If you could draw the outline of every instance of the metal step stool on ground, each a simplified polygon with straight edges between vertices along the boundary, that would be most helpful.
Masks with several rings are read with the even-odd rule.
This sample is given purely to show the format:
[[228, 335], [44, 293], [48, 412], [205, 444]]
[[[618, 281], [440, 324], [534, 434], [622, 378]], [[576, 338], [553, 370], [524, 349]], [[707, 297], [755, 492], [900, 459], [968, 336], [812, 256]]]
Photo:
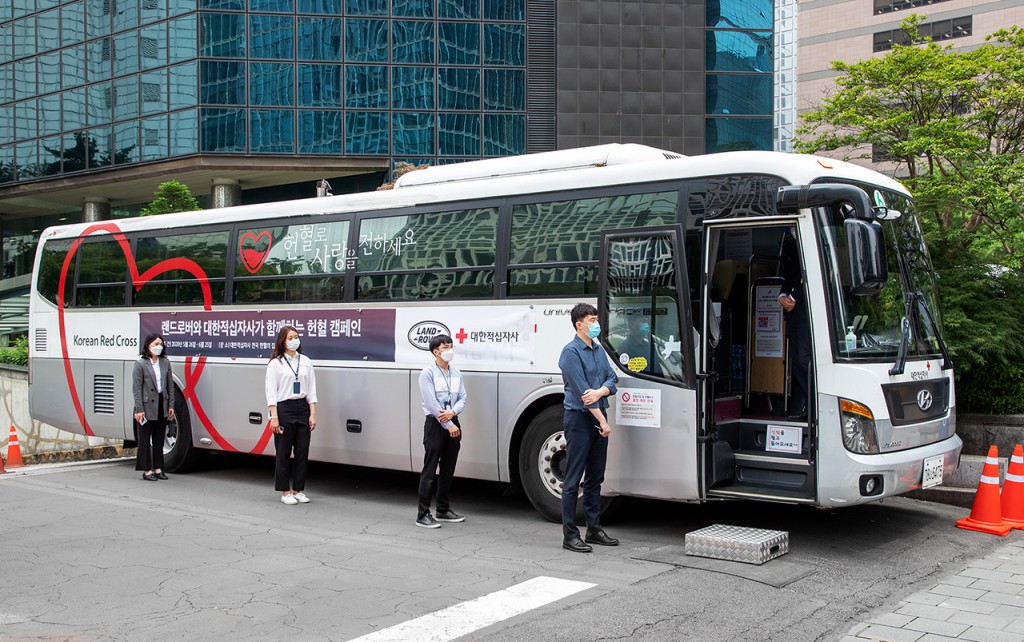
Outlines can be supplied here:
[[740, 562], [759, 565], [785, 554], [789, 551], [789, 532], [736, 526], [716, 524], [693, 532], [687, 533], [684, 538], [684, 553], [688, 555]]

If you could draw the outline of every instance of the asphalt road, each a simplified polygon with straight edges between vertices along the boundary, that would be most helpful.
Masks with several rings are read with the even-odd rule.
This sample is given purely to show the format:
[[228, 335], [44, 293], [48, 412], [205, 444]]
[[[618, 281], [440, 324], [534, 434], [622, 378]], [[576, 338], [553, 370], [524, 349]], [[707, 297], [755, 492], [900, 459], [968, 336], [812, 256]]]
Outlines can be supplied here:
[[[0, 639], [67, 640], [350, 640], [540, 577], [580, 580], [596, 586], [478, 630], [461, 638], [508, 641], [659, 640], [837, 640], [856, 622], [895, 605], [900, 598], [931, 585], [1007, 541], [953, 527], [963, 509], [905, 499], [833, 511], [743, 502], [690, 505], [632, 499], [605, 526], [623, 545], [584, 555], [562, 551], [560, 526], [542, 520], [522, 496], [504, 494], [504, 485], [457, 479], [452, 504], [469, 519], [431, 531], [415, 527], [416, 475], [318, 463], [311, 464], [308, 505], [285, 506], [274, 491], [271, 459], [217, 455], [200, 471], [157, 482], [142, 481], [129, 462], [35, 468], [0, 478]], [[684, 533], [717, 523], [785, 530], [790, 533], [790, 552], [778, 560], [809, 574], [780, 588], [732, 574], [643, 560], [668, 545], [682, 545]], [[439, 631], [428, 628], [408, 639], [441, 639]]]

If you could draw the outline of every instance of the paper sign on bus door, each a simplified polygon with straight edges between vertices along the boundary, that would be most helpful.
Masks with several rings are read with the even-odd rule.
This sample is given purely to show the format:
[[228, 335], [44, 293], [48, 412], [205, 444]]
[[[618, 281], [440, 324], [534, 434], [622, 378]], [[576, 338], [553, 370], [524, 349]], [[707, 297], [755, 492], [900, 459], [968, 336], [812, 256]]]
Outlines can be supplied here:
[[661, 428], [661, 390], [655, 389], [649, 389], [619, 388], [617, 402], [615, 406], [615, 423], [619, 425], [626, 425]]
[[802, 427], [776, 426], [768, 425], [767, 430], [766, 451], [774, 452], [793, 453], [799, 454], [802, 450]]

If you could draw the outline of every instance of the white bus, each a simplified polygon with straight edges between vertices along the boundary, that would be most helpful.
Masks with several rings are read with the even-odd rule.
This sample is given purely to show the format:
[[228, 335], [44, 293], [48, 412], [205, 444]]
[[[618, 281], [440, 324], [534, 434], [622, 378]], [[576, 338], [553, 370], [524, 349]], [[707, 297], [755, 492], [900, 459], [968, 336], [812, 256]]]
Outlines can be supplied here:
[[[162, 333], [180, 393], [165, 447], [169, 471], [184, 469], [209, 450], [270, 454], [273, 449], [263, 391], [265, 364], [280, 325], [296, 325], [318, 372], [319, 408], [311, 455], [316, 460], [418, 472], [422, 459], [418, 372], [432, 360], [426, 344], [437, 332], [452, 335], [469, 394], [458, 476], [519, 484], [542, 515], [558, 521], [564, 450], [559, 352], [574, 334], [567, 312], [580, 300], [598, 305], [604, 344], [621, 380], [609, 413], [614, 427], [604, 494], [686, 501], [741, 498], [834, 507], [864, 503], [940, 483], [957, 469], [962, 443], [955, 431], [953, 373], [941, 336], [932, 271], [911, 197], [899, 183], [865, 168], [819, 157], [743, 151], [690, 158], [643, 146], [618, 144], [429, 168], [404, 175], [393, 190], [48, 228], [41, 237], [31, 295], [30, 401], [33, 418], [73, 432], [134, 441], [130, 377], [143, 335]], [[811, 320], [812, 348], [808, 418], [788, 419], [794, 385], [786, 323], [778, 303], [781, 243], [787, 232], [797, 239]], [[639, 317], [651, 330], [644, 349], [620, 350]]]

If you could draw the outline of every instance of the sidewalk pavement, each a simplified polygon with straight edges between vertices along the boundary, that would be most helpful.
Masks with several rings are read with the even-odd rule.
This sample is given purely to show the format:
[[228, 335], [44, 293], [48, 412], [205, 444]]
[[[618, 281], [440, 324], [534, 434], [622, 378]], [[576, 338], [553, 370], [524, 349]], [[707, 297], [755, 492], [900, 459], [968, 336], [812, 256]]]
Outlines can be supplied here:
[[849, 642], [870, 640], [878, 642], [930, 642], [956, 640], [968, 640], [982, 642], [1024, 642], [1024, 541], [1007, 543], [985, 557], [972, 561], [958, 573], [925, 590], [908, 596], [891, 612], [880, 613], [852, 627], [841, 642]]

